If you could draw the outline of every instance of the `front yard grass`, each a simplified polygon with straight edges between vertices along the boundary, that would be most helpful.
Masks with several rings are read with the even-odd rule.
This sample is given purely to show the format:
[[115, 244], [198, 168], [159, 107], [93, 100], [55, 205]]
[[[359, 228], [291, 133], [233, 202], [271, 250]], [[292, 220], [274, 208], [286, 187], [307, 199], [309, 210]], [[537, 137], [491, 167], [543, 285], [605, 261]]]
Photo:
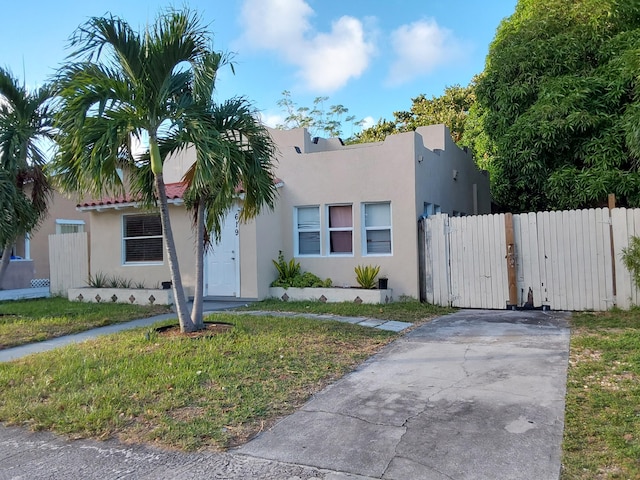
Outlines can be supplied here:
[[629, 311], [615, 311], [603, 313], [586, 313], [574, 314], [571, 321], [572, 332], [566, 402], [562, 479], [566, 480], [585, 479], [623, 479], [640, 478], [640, 309]]
[[333, 314], [343, 316], [368, 317], [386, 320], [392, 320], [416, 323], [438, 316], [452, 313], [455, 309], [422, 303], [414, 299], [393, 302], [386, 304], [356, 304], [352, 302], [330, 303], [324, 303], [317, 301], [292, 301], [284, 302], [278, 299], [269, 299], [250, 304], [240, 310], [256, 310], [321, 314]]
[[0, 365], [0, 421], [37, 430], [45, 429], [75, 437], [109, 438], [114, 437], [126, 442], [148, 442], [186, 450], [221, 449], [240, 443], [269, 425], [280, 416], [291, 413], [308, 399], [310, 395], [343, 375], [398, 336], [394, 333], [343, 323], [301, 318], [285, 318], [232, 314], [215, 314], [208, 319], [235, 325], [230, 331], [210, 337], [163, 336], [155, 330], [143, 329], [127, 331]]
[[72, 302], [59, 296], [51, 298], [0, 302], [0, 349], [47, 340], [52, 338], [79, 332], [98, 327], [132, 320], [169, 312], [169, 308], [161, 305], [146, 307], [134, 305], [109, 303], [90, 303]]

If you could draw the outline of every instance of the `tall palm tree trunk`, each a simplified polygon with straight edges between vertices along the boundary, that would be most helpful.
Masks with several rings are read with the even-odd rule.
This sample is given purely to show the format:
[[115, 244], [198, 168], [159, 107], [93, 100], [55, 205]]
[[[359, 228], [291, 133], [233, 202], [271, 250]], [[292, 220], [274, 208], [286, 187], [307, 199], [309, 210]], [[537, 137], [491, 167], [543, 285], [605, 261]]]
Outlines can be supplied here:
[[180, 325], [181, 332], [191, 332], [197, 330], [189, 315], [180, 272], [175, 243], [171, 227], [165, 186], [163, 178], [163, 173], [158, 173], [154, 176], [160, 208], [161, 219], [164, 236], [165, 244], [171, 276], [174, 299]]
[[192, 310], [191, 319], [194, 324], [196, 330], [204, 328], [203, 315], [204, 279], [204, 266], [205, 216], [205, 203], [203, 198], [198, 200], [196, 215], [196, 249], [195, 254], [196, 258], [195, 271], [195, 279], [196, 283]]
[[2, 258], [0, 262], [0, 290], [2, 290], [2, 284], [7, 270], [10, 262], [10, 258], [12, 249], [12, 243], [8, 241], [4, 248], [2, 254]]

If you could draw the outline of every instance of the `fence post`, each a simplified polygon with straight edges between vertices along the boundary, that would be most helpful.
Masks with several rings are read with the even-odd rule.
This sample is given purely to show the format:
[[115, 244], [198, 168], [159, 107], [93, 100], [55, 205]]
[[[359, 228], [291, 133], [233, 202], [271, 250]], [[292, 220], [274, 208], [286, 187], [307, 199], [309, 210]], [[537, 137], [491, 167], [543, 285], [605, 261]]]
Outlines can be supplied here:
[[511, 310], [515, 310], [517, 303], [517, 279], [516, 262], [515, 239], [513, 220], [513, 216], [512, 213], [506, 213], [505, 218], [506, 255], [508, 281], [509, 299], [506, 307]]
[[616, 278], [615, 255], [613, 224], [611, 216], [612, 211], [616, 205], [616, 201], [615, 194], [609, 194], [608, 197], [609, 221], [610, 225], [610, 241], [611, 245], [612, 271], [612, 283], [613, 281], [612, 290], [613, 294], [614, 302], [613, 306], [616, 307], [617, 291]]
[[420, 218], [418, 221], [418, 251], [419, 273], [419, 299], [422, 303], [427, 301], [427, 287], [426, 285], [427, 281], [426, 277], [427, 273], [426, 264], [426, 219]]

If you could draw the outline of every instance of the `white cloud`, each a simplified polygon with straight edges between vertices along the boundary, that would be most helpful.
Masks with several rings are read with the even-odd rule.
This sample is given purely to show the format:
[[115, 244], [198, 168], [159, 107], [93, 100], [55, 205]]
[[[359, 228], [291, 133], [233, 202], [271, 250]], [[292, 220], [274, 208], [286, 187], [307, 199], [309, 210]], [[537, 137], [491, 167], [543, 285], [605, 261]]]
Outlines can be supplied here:
[[265, 125], [272, 128], [277, 128], [278, 125], [284, 124], [284, 116], [280, 114], [275, 114], [267, 112], [265, 113], [259, 113], [259, 120]]
[[464, 48], [460, 41], [455, 38], [450, 30], [441, 27], [432, 19], [425, 19], [397, 28], [391, 35], [391, 43], [396, 58], [392, 65], [388, 78], [390, 83], [395, 85], [405, 83], [417, 77], [428, 74], [442, 64], [459, 61], [463, 56]]
[[368, 116], [363, 119], [362, 130], [368, 129], [376, 124], [376, 122], [373, 117], [369, 116]]
[[345, 85], [350, 79], [359, 77], [368, 67], [375, 50], [373, 43], [369, 41], [362, 22], [356, 18], [344, 16], [333, 22], [330, 32], [316, 32], [312, 27], [309, 20], [315, 13], [304, 0], [245, 0], [242, 11], [242, 23], [245, 30], [244, 39], [251, 47], [272, 50], [299, 69], [297, 74], [304, 82], [307, 88], [316, 92], [329, 93], [337, 90]]

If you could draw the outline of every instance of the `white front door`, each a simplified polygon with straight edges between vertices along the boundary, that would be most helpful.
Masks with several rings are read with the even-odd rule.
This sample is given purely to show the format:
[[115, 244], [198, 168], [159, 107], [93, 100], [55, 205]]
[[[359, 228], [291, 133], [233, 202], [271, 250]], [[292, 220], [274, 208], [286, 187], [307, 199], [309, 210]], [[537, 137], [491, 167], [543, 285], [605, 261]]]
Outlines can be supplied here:
[[210, 296], [239, 296], [238, 275], [237, 269], [239, 257], [239, 249], [238, 232], [239, 224], [238, 220], [239, 212], [239, 208], [232, 208], [225, 218], [222, 228], [220, 242], [212, 246], [212, 250], [207, 253], [205, 264], [205, 295]]

